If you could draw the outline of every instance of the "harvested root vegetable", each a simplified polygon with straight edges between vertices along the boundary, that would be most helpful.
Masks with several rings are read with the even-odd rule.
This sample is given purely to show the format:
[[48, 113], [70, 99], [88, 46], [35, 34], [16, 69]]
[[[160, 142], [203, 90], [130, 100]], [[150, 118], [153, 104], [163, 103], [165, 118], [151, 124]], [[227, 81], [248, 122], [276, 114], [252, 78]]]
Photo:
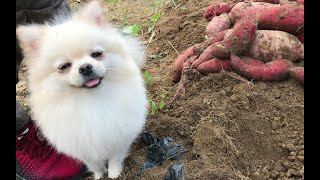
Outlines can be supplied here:
[[280, 0], [251, 0], [251, 2], [262, 2], [275, 4], [279, 4], [280, 2]]
[[231, 22], [232, 24], [240, 20], [244, 16], [250, 15], [257, 20], [258, 24], [258, 29], [265, 30], [278, 30], [288, 32], [294, 34], [299, 34], [304, 32], [304, 6], [296, 4], [283, 4], [285, 5], [267, 3], [259, 2], [253, 2], [247, 3], [241, 2], [236, 5], [232, 9], [229, 14]]
[[[255, 20], [250, 18], [244, 18], [236, 24], [235, 25], [233, 30], [230, 34], [225, 37], [224, 41], [221, 42], [221, 44], [229, 49], [233, 53], [238, 55], [246, 53], [252, 44], [255, 38], [256, 25], [257, 25]], [[228, 55], [224, 57], [220, 57], [216, 56], [214, 57], [221, 58], [229, 58], [230, 54], [228, 54]]]
[[304, 6], [300, 5], [289, 4], [285, 4], [278, 7], [268, 8], [266, 8], [266, 10], [261, 12], [257, 12], [258, 28], [259, 29], [267, 29], [283, 31], [294, 34], [299, 34], [304, 32]]
[[304, 67], [292, 67], [294, 68], [290, 68], [288, 71], [292, 78], [299, 82], [299, 83], [304, 84]]
[[304, 5], [304, 0], [297, 0], [297, 2], [303, 5]]
[[181, 77], [181, 73], [183, 68], [183, 64], [192, 56], [194, 55], [193, 46], [192, 46], [188, 48], [183, 52], [183, 53], [179, 55], [175, 61], [173, 71], [173, 78], [172, 80], [174, 83], [179, 82], [179, 81]]
[[[232, 8], [229, 14], [229, 18], [230, 18], [232, 24], [239, 21], [244, 15], [248, 10], [252, 11], [256, 11], [258, 12], [263, 11], [267, 8], [272, 8], [281, 6], [278, 4], [274, 4], [262, 2], [249, 2], [251, 3], [243, 2], [239, 2]], [[252, 9], [254, 9], [253, 10], [249, 10]]]
[[[226, 47], [221, 45], [221, 42], [216, 42], [218, 43], [215, 43], [206, 48], [203, 52], [199, 57], [199, 58], [194, 61], [191, 66], [191, 68], [195, 69], [201, 64], [206, 61], [207, 61], [216, 57], [226, 57], [228, 58], [229, 52], [230, 54], [230, 49], [226, 48]], [[223, 59], [225, 58], [221, 58]]]
[[[217, 33], [216, 36], [209, 39], [211, 41], [211, 45], [207, 47], [200, 53], [198, 51], [199, 57], [199, 58], [194, 61], [191, 66], [191, 68], [195, 69], [202, 63], [206, 61], [214, 58], [214, 56], [210, 53], [212, 52], [216, 52], [216, 54], [218, 54], [217, 50], [211, 48], [218, 48], [222, 50], [224, 49], [220, 48], [218, 42], [223, 41], [225, 36], [225, 35], [230, 34], [233, 30], [234, 29], [229, 29], [224, 31]], [[225, 50], [227, 51], [228, 54], [229, 52], [229, 50]], [[201, 49], [199, 48], [194, 48], [197, 49]], [[222, 51], [221, 54], [224, 54]], [[202, 47], [204, 47], [203, 45]]]
[[213, 44], [217, 42], [223, 41], [225, 36], [226, 36], [231, 33], [232, 33], [233, 29], [227, 29], [229, 30], [225, 30], [218, 33], [213, 37], [209, 40], [211, 40], [211, 44]]
[[196, 69], [192, 69], [186, 65], [188, 64], [186, 62], [185, 65], [182, 71], [181, 79], [178, 84], [176, 90], [176, 91], [172, 99], [168, 102], [169, 107], [173, 107], [174, 102], [180, 99], [185, 93], [185, 84], [191, 79], [197, 75], [198, 73]]
[[194, 54], [198, 56], [202, 54], [205, 49], [212, 44], [216, 43], [217, 42], [223, 41], [225, 36], [225, 35], [229, 34], [234, 30], [232, 29], [227, 29], [229, 30], [225, 30], [218, 33], [213, 37], [209, 37], [211, 38], [205, 40], [204, 42], [196, 44], [193, 46], [193, 50]]
[[249, 56], [263, 61], [267, 62], [271, 61], [275, 59], [286, 59], [291, 61], [295, 61], [299, 59], [304, 59], [304, 47], [297, 37], [293, 35], [286, 32], [281, 31], [267, 30], [257, 30], [256, 32], [255, 39], [250, 48], [249, 52]]
[[297, 37], [302, 44], [304, 44], [304, 33], [297, 35]]
[[231, 69], [230, 60], [228, 59], [223, 59], [219, 60], [215, 58], [208, 61], [204, 62], [197, 67], [197, 71], [202, 74], [214, 73], [219, 72], [222, 70], [227, 70]]
[[174, 64], [173, 71], [173, 75], [172, 82], [176, 83], [179, 82], [179, 81], [181, 77], [181, 73], [185, 62], [193, 56], [192, 61], [189, 60], [190, 63], [193, 63], [196, 58], [194, 57], [198, 57], [201, 54], [203, 54], [203, 52], [211, 43], [212, 39], [208, 39], [204, 41], [204, 42], [196, 44], [188, 48], [177, 57]]
[[193, 46], [193, 51], [194, 55], [200, 56], [199, 55], [211, 44], [212, 40], [210, 39], [205, 40], [204, 42], [196, 44]]
[[232, 9], [235, 4], [235, 3], [218, 2], [214, 2], [216, 3], [211, 4], [204, 13], [204, 17], [209, 21], [211, 21], [212, 18], [216, 16], [218, 16], [223, 13], [229, 13], [231, 9]]
[[266, 64], [265, 63], [261, 61], [254, 58], [246, 57], [242, 57], [244, 58], [241, 58], [243, 62], [246, 62], [244, 63], [257, 66], [261, 66], [260, 65], [262, 66]]
[[266, 65], [258, 65], [248, 64], [236, 55], [232, 54], [230, 57], [231, 65], [231, 67], [235, 70], [242, 76], [248, 79], [252, 79], [262, 81], [279, 81], [284, 80], [290, 77], [288, 70], [293, 67], [294, 67], [294, 64], [290, 61], [283, 59], [277, 59], [265, 64]]
[[255, 35], [256, 24], [254, 19], [251, 19], [247, 18], [249, 19], [244, 19], [235, 25], [233, 30], [231, 31], [227, 31], [223, 41], [217, 42], [207, 47], [199, 57], [199, 58], [192, 63], [191, 68], [195, 69], [201, 64], [204, 62], [214, 58], [223, 59], [228, 59], [230, 56], [230, 52], [232, 52], [239, 55], [247, 53], [253, 41], [254, 41]]
[[183, 68], [190, 68], [191, 64], [199, 57], [196, 55], [195, 55], [191, 57], [183, 64]]
[[218, 16], [213, 17], [212, 19], [207, 26], [205, 30], [205, 34], [209, 37], [213, 37], [218, 33], [222, 31], [226, 30], [230, 28], [230, 22], [229, 15], [225, 13], [222, 14]]

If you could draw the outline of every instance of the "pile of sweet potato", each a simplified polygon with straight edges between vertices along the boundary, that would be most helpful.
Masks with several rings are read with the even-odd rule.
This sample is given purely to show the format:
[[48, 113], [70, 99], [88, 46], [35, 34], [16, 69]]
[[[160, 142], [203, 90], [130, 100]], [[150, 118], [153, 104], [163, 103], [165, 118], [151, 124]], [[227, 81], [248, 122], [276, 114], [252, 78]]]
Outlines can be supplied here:
[[253, 0], [249, 2], [238, 2], [234, 3], [220, 2], [216, 2], [209, 6], [203, 15], [209, 22], [205, 30], [206, 41], [196, 44], [188, 48], [178, 56], [174, 63], [173, 76], [172, 81], [176, 83], [180, 81], [183, 69], [196, 69], [199, 73], [203, 74], [220, 72], [222, 70], [231, 70], [250, 80], [265, 81], [278, 81], [293, 78], [302, 84], [304, 83], [304, 67], [299, 67], [295, 64], [304, 60], [304, 0], [293, 1], [281, 0]]

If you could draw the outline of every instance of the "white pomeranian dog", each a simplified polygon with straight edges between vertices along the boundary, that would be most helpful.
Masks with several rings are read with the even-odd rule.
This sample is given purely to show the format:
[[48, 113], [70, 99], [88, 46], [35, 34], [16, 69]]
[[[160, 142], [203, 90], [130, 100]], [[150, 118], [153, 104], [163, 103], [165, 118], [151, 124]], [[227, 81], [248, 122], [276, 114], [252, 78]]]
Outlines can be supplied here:
[[[54, 23], [47, 23], [43, 25], [32, 24], [17, 27], [17, 36], [23, 51], [28, 71], [29, 102], [31, 107], [32, 116], [36, 124], [47, 139], [57, 150], [83, 162], [94, 175], [95, 180], [103, 177], [104, 173], [108, 173], [108, 178], [118, 178], [123, 169], [123, 161], [127, 157], [130, 146], [142, 130], [146, 120], [148, 102], [147, 100], [146, 91], [140, 69], [145, 59], [141, 43], [134, 38], [124, 36], [103, 19], [103, 13], [101, 5], [96, 1], [92, 1], [69, 17], [60, 16]], [[108, 161], [108, 170], [104, 165]]]

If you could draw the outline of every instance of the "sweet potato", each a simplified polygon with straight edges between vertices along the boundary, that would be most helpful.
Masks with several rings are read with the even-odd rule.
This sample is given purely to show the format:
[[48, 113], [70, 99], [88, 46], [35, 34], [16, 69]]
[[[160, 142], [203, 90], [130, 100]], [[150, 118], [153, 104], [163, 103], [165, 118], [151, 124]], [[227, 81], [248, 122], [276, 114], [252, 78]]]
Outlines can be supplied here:
[[290, 61], [283, 59], [277, 59], [267, 63], [264, 65], [258, 65], [248, 64], [245, 62], [239, 57], [231, 53], [230, 57], [231, 65], [232, 69], [236, 70], [240, 75], [248, 79], [252, 79], [262, 81], [277, 81], [284, 80], [290, 77], [289, 72], [288, 74], [288, 69], [294, 67], [294, 64]]
[[268, 62], [274, 59], [286, 59], [291, 61], [295, 61], [299, 59], [304, 59], [304, 48], [303, 44], [299, 41], [297, 37], [293, 35], [286, 32], [281, 31], [267, 30], [257, 30], [256, 33], [255, 39], [250, 48], [249, 52], [249, 56], [263, 61]]
[[304, 32], [304, 6], [300, 5], [289, 4], [285, 4], [278, 7], [270, 8], [266, 8], [266, 10], [261, 12], [258, 12], [257, 15], [258, 25], [258, 29], [267, 29], [283, 31], [288, 32], [294, 34], [299, 34]]
[[241, 60], [247, 64], [252, 65], [258, 66], [262, 66], [266, 64], [265, 63], [261, 61], [254, 58], [246, 57], [242, 57]]
[[281, 6], [278, 4], [274, 4], [262, 2], [248, 2], [250, 3], [244, 2], [239, 2], [233, 7], [229, 13], [229, 17], [232, 24], [239, 21], [249, 9], [249, 11], [254, 11], [252, 10], [259, 12], [264, 10], [267, 8], [277, 7]]
[[[217, 48], [216, 45], [213, 45], [214, 44], [216, 43], [224, 40], [225, 35], [230, 33], [234, 30], [233, 29], [229, 29], [224, 31], [223, 31], [216, 34], [216, 36], [209, 39], [212, 45], [207, 47], [200, 53], [199, 58], [192, 63], [191, 68], [198, 68], [196, 67], [205, 61], [209, 60], [213, 58], [215, 57], [210, 53], [213, 51], [217, 51], [212, 49], [213, 48]], [[199, 50], [194, 54], [196, 54], [200, 52], [200, 48], [194, 48]], [[228, 49], [227, 51], [229, 52]], [[202, 47], [204, 47], [203, 45]]]
[[216, 16], [218, 16], [223, 13], [229, 13], [231, 9], [232, 9], [235, 4], [235, 3], [218, 2], [214, 2], [214, 3], [210, 5], [204, 13], [204, 18], [205, 18], [209, 21], [211, 21], [212, 18]]
[[197, 71], [202, 74], [206, 74], [211, 73], [220, 72], [222, 69], [227, 70], [231, 69], [230, 60], [228, 59], [222, 59], [220, 60], [216, 58], [214, 58], [208, 61], [204, 62], [197, 67]]
[[205, 30], [205, 35], [209, 37], [213, 37], [218, 33], [222, 31], [226, 30], [230, 28], [230, 22], [229, 15], [225, 13], [222, 14], [218, 16], [213, 17], [211, 21], [208, 24]]
[[[183, 67], [184, 63], [189, 59], [194, 56], [198, 57], [204, 50], [206, 48], [211, 44], [211, 39], [208, 39], [201, 43], [198, 43], [188, 48], [177, 57], [174, 64], [173, 71], [173, 75], [172, 82], [176, 83], [179, 82], [180, 78], [181, 78], [181, 74]], [[192, 62], [189, 63], [191, 63], [197, 58], [193, 58]]]
[[190, 57], [194, 55], [193, 48], [193, 46], [192, 46], [188, 48], [185, 51], [179, 55], [175, 61], [173, 69], [173, 77], [172, 81], [175, 83], [179, 81], [181, 77], [181, 73], [183, 68], [184, 61], [185, 63]]
[[228, 31], [225, 36], [223, 41], [217, 42], [207, 47], [199, 57], [199, 58], [192, 63], [191, 68], [196, 68], [202, 63], [209, 60], [214, 58], [223, 59], [228, 59], [230, 55], [230, 51], [238, 55], [247, 53], [253, 41], [254, 41], [255, 35], [256, 24], [254, 19], [247, 18], [249, 19], [244, 19], [235, 25], [233, 30], [232, 31]]
[[210, 38], [211, 42], [211, 44], [213, 44], [217, 42], [223, 41], [226, 36], [231, 33], [232, 33], [233, 29], [227, 29], [229, 30], [225, 30], [218, 33], [213, 37]]
[[297, 0], [298, 3], [304, 5], [304, 0]]
[[280, 2], [280, 0], [251, 0], [251, 2], [262, 2], [275, 4], [279, 4]]
[[226, 35], [233, 31], [233, 29], [227, 29], [229, 30], [225, 30], [218, 33], [213, 37], [209, 37], [211, 38], [205, 40], [204, 42], [196, 44], [193, 46], [193, 50], [194, 54], [199, 56], [206, 48], [212, 44], [216, 43], [217, 42], [223, 41], [225, 36]]
[[206, 39], [204, 42], [193, 45], [193, 51], [194, 55], [195, 55], [199, 56], [210, 44], [211, 46], [211, 39]]
[[195, 55], [191, 57], [184, 63], [183, 68], [189, 68], [191, 65], [198, 57], [199, 56]]
[[[255, 38], [256, 24], [257, 26], [255, 19], [247, 18], [243, 18], [243, 19], [236, 24], [235, 23], [234, 29], [230, 34], [230, 35], [225, 36], [224, 41], [221, 42], [223, 46], [224, 46], [230, 49], [230, 51], [234, 53], [235, 54], [239, 55], [247, 52], [253, 42]], [[229, 58], [229, 54], [227, 57], [221, 57], [215, 56], [218, 58]]]
[[294, 68], [290, 68], [288, 71], [292, 78], [299, 82], [299, 83], [304, 84], [304, 67], [292, 67]]
[[280, 0], [279, 4], [281, 5], [288, 4], [292, 4], [297, 5], [298, 3], [298, 2], [294, 0], [295, 1], [291, 0]]
[[[226, 57], [228, 58], [229, 52], [230, 54], [230, 49], [226, 48], [226, 47], [221, 45], [221, 42], [217, 42], [207, 47], [199, 57], [199, 58], [194, 61], [191, 66], [191, 68], [195, 69], [201, 64], [206, 61], [207, 61], [216, 57]], [[223, 59], [225, 58], [221, 58]]]
[[242, 2], [235, 5], [232, 9], [229, 14], [231, 22], [233, 23], [238, 21], [247, 14], [251, 14], [252, 18], [256, 18], [258, 23], [258, 29], [271, 30], [276, 30], [285, 31], [294, 34], [299, 34], [304, 32], [304, 6], [296, 4], [287, 4], [281, 5], [268, 3], [256, 2], [246, 3]]
[[302, 44], [304, 44], [304, 33], [300, 33], [302, 34], [297, 35], [297, 37]]

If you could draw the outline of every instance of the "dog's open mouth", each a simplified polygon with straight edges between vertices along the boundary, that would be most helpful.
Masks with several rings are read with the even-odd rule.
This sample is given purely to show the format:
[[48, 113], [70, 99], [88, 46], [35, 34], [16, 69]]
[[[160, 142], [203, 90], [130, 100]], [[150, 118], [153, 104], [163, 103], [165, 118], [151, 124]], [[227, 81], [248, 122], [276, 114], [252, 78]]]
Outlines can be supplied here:
[[101, 83], [102, 78], [98, 77], [94, 78], [92, 78], [87, 80], [83, 85], [83, 88], [93, 88], [98, 87]]

